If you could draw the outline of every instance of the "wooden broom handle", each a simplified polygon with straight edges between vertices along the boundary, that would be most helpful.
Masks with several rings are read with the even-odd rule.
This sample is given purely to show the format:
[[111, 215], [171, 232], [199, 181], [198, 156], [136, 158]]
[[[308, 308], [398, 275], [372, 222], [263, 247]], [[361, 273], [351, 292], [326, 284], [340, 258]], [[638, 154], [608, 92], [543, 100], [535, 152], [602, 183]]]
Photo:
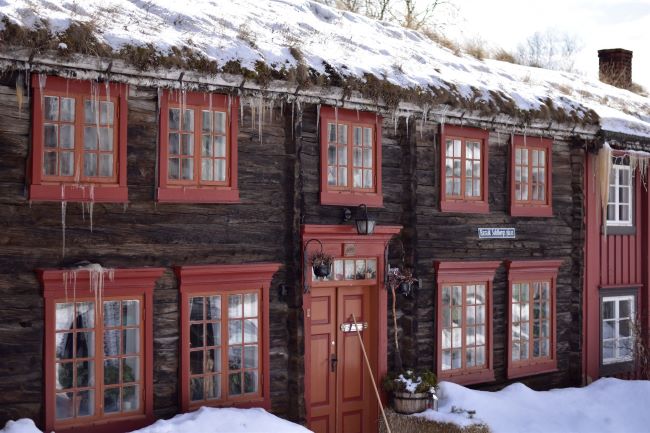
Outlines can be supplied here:
[[352, 313], [352, 317], [356, 332], [360, 343], [364, 358], [366, 366], [367, 366], [372, 383], [375, 394], [379, 404], [383, 419], [385, 423], [386, 427], [388, 433], [392, 433], [387, 419], [374, 377], [369, 361], [365, 348], [365, 346], [361, 337], [358, 325], [354, 313]]

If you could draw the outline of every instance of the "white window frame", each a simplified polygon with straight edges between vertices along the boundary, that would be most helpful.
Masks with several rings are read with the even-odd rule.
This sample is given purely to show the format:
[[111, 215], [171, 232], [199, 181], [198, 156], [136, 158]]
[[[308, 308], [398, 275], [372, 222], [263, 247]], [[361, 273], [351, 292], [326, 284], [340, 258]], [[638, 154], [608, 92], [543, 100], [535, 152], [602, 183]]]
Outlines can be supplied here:
[[[636, 297], [633, 295], [623, 295], [621, 296], [603, 296], [601, 299], [601, 348], [602, 364], [605, 365], [632, 361], [634, 358], [634, 351], [633, 353], [634, 341], [633, 327], [636, 311]], [[619, 352], [621, 348], [619, 341], [622, 337], [620, 336], [619, 325], [622, 320], [630, 320], [630, 333], [632, 352], [628, 355], [620, 356]], [[614, 302], [614, 319], [603, 319], [603, 306], [605, 302]], [[603, 325], [605, 320], [614, 323], [614, 337], [605, 339], [602, 333]], [[614, 341], [614, 352], [615, 356], [612, 358], [604, 358], [604, 341]], [[620, 318], [619, 307], [621, 301], [630, 301], [630, 317]]]
[[[614, 194], [609, 194], [608, 206], [606, 218], [607, 226], [620, 226], [629, 227], [633, 226], [633, 215], [634, 209], [633, 202], [634, 192], [632, 178], [632, 173], [629, 165], [613, 164], [610, 176], [609, 188], [614, 188]], [[620, 188], [629, 188], [629, 203], [622, 202], [619, 194]], [[628, 218], [624, 220], [620, 218], [620, 205], [624, 204], [629, 205], [629, 209]], [[627, 185], [623, 185], [619, 183], [621, 171], [627, 171], [629, 184]], [[609, 219], [609, 206], [614, 206], [614, 219]]]

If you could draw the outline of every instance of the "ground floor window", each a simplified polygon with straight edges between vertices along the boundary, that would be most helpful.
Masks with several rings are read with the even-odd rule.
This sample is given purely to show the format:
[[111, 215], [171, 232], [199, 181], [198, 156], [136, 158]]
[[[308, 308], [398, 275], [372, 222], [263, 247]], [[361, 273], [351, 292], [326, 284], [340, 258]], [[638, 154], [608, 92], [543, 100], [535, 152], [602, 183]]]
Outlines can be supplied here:
[[152, 361], [153, 337], [151, 319], [153, 284], [163, 271], [159, 269], [125, 270], [107, 270], [96, 266], [66, 271], [41, 271], [46, 303], [45, 361], [46, 397], [46, 430], [64, 431], [68, 428], [75, 428], [113, 421], [134, 427], [152, 421]]
[[437, 373], [440, 378], [463, 384], [486, 382], [494, 379], [492, 360], [492, 283], [495, 271], [500, 262], [435, 262], [438, 293], [437, 327], [439, 338], [437, 364]]
[[269, 288], [272, 276], [279, 269], [279, 264], [251, 264], [246, 265], [183, 266], [177, 269], [180, 280], [181, 302], [181, 403], [184, 410], [191, 410], [205, 405], [269, 406], [269, 313]]
[[602, 329], [601, 333], [602, 341], [601, 345], [602, 365], [633, 361], [634, 354], [634, 334], [633, 330], [636, 310], [635, 301], [635, 295], [608, 296], [601, 297], [601, 315]]

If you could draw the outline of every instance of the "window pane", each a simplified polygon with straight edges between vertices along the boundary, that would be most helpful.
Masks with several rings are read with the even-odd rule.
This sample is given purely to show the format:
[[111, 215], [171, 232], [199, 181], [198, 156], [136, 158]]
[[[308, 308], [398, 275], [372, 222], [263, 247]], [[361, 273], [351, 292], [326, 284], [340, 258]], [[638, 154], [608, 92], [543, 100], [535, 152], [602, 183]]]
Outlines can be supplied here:
[[181, 137], [181, 154], [184, 155], [190, 156], [194, 154], [194, 136], [191, 134], [182, 134]]
[[206, 352], [206, 357], [207, 357], [205, 370], [208, 372], [217, 372], [221, 371], [221, 349], [213, 349], [215, 350], [210, 350]]
[[336, 141], [336, 128], [335, 124], [329, 123], [328, 126], [328, 142], [331, 143], [335, 143]]
[[177, 158], [171, 158], [169, 159], [168, 170], [168, 178], [171, 179], [179, 179], [180, 177], [180, 160]]
[[214, 138], [214, 142], [215, 152], [216, 156], [219, 157], [225, 158], [226, 156], [226, 140], [225, 136], [218, 136]]
[[244, 294], [244, 317], [254, 317], [258, 316], [258, 307], [257, 294], [255, 293]]
[[94, 356], [94, 349], [95, 345], [94, 336], [94, 332], [77, 332], [76, 335], [76, 358], [89, 358]]
[[72, 303], [57, 303], [56, 306], [55, 320], [56, 324], [56, 330], [64, 330], [73, 329], [73, 321], [74, 307]]
[[238, 395], [242, 393], [241, 373], [235, 373], [233, 374], [229, 374], [229, 394], [232, 395]]
[[138, 410], [139, 406], [139, 386], [129, 386], [123, 388], [123, 411], [128, 412]]
[[356, 167], [353, 171], [353, 187], [357, 188], [361, 188], [362, 186], [362, 170], [360, 169], [356, 169]]
[[184, 112], [182, 129], [185, 131], [193, 131], [194, 129], [194, 110], [188, 109], [187, 108]]
[[111, 327], [120, 326], [121, 321], [120, 318], [120, 301], [104, 301], [104, 326]]
[[94, 391], [90, 390], [83, 391], [79, 391], [76, 396], [77, 404], [77, 416], [81, 417], [93, 415], [94, 413]]
[[371, 147], [372, 145], [372, 128], [364, 128], [364, 146]]
[[104, 356], [111, 356], [118, 355], [120, 351], [120, 330], [110, 330], [104, 332]]
[[113, 128], [100, 128], [99, 133], [99, 149], [105, 151], [113, 151]]
[[190, 324], [190, 348], [200, 347], [204, 347], [204, 340], [203, 331], [204, 329], [203, 324]]
[[347, 157], [348, 148], [344, 146], [339, 146], [337, 151], [338, 163], [338, 164], [342, 166], [346, 166], [348, 164]]
[[57, 152], [44, 152], [43, 175], [57, 175]]
[[[207, 303], [207, 307], [206, 311], [208, 320], [220, 319], [221, 315], [221, 296], [212, 296], [206, 298]], [[191, 319], [194, 320], [196, 319]]]
[[619, 303], [619, 318], [628, 318], [631, 316], [630, 311], [631, 313], [631, 301], [629, 300], [621, 300]]
[[226, 113], [224, 112], [216, 112], [214, 113], [215, 125], [215, 132], [221, 134], [225, 134], [226, 132]]
[[58, 145], [58, 126], [51, 124], [44, 124], [44, 146], [47, 148], [56, 148]]
[[121, 407], [120, 402], [120, 388], [111, 388], [104, 391], [104, 413], [112, 413], [119, 412]]
[[242, 344], [242, 320], [229, 320], [229, 335], [228, 344]]
[[206, 399], [221, 399], [221, 384], [220, 375], [213, 375], [206, 378]]
[[74, 125], [61, 125], [60, 127], [59, 146], [64, 149], [74, 149]]
[[107, 385], [115, 384], [119, 383], [120, 378], [119, 375], [119, 359], [105, 359], [104, 362], [104, 384]]
[[171, 108], [169, 111], [169, 129], [172, 130], [176, 130], [180, 129], [180, 109], [175, 108]]
[[204, 319], [203, 306], [204, 297], [194, 297], [189, 299], [190, 309], [190, 321], [198, 321]]
[[131, 326], [139, 324], [139, 301], [135, 300], [122, 301], [122, 324], [125, 326]]
[[233, 318], [238, 318], [242, 317], [242, 295], [229, 295], [228, 300], [228, 317]]
[[253, 343], [258, 341], [258, 319], [244, 319], [244, 343]]
[[45, 96], [43, 99], [43, 108], [44, 116], [45, 120], [51, 120], [55, 121], [59, 120], [59, 98], [54, 96]]
[[101, 101], [100, 106], [100, 123], [104, 125], [112, 125], [114, 118], [114, 107], [112, 102]]
[[84, 117], [85, 123], [97, 123], [97, 116], [96, 101], [94, 104], [93, 102], [89, 100], [85, 100], [84, 103]]
[[442, 370], [447, 370], [451, 369], [451, 350], [443, 350], [442, 353]]
[[347, 125], [342, 124], [338, 124], [338, 143], [341, 144], [347, 144]]
[[56, 369], [55, 386], [57, 390], [69, 389], [73, 387], [73, 371], [74, 365], [71, 361], [67, 363], [56, 363]]
[[215, 161], [214, 172], [215, 170], [215, 176], [214, 180], [217, 181], [222, 181], [222, 182], [226, 180], [226, 161], [222, 159], [219, 159]]
[[99, 176], [106, 177], [111, 177], [113, 174], [113, 155], [100, 154], [99, 165]]
[[[204, 111], [206, 110], [202, 111], [202, 115], [201, 128], [202, 132], [211, 132], [212, 130], [212, 116], [210, 111]], [[216, 117], [216, 112], [215, 115]]]
[[97, 154], [84, 154], [84, 176], [97, 176]]
[[257, 344], [253, 346], [244, 346], [244, 368], [258, 368], [258, 349]]
[[206, 323], [207, 337], [206, 335], [207, 340], [206, 345], [209, 346], [219, 346], [221, 343], [221, 322], [217, 322], [213, 323]]
[[126, 383], [140, 381], [139, 361], [139, 357], [128, 357], [122, 359], [122, 367], [123, 377], [122, 382]]
[[196, 377], [190, 379], [190, 398], [192, 401], [203, 400], [204, 398], [204, 383], [202, 377]]
[[198, 351], [190, 351], [190, 374], [202, 374], [204, 365], [204, 353], [203, 349]]
[[193, 159], [184, 158], [182, 159], [181, 160], [181, 178], [184, 180], [192, 180], [193, 178]]
[[180, 145], [180, 134], [176, 133], [170, 133], [169, 136], [169, 154], [172, 155], [179, 155]]
[[457, 369], [461, 368], [462, 359], [461, 356], [461, 349], [452, 349], [452, 354], [451, 352], [452, 360], [451, 358], [452, 369]]
[[228, 366], [230, 370], [238, 370], [242, 368], [242, 346], [234, 346], [229, 348], [228, 353]]
[[76, 363], [76, 387], [80, 388], [85, 387], [89, 387], [94, 385], [94, 362], [83, 361]]
[[138, 353], [139, 351], [139, 329], [128, 329], [124, 330], [122, 335], [123, 341], [123, 354]]
[[208, 158], [203, 158], [201, 161], [201, 180], [211, 181], [215, 180], [213, 178], [213, 168], [212, 166], [213, 160]]
[[[60, 152], [60, 166], [59, 168], [61, 176], [72, 176], [74, 173], [74, 153], [70, 152]], [[54, 174], [56, 173], [51, 173]]]
[[258, 380], [257, 378], [258, 374], [256, 371], [248, 371], [244, 373], [244, 393], [250, 393], [257, 392], [257, 388]]

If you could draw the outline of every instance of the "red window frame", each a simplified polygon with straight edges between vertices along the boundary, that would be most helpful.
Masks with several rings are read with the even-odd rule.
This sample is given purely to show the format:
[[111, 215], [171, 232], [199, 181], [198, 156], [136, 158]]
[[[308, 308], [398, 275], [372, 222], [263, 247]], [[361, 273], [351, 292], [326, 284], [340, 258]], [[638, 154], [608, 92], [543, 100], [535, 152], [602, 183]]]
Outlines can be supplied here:
[[[447, 125], [441, 126], [440, 135], [441, 136], [440, 157], [440, 208], [442, 212], [477, 213], [489, 213], [488, 192], [488, 186], [489, 182], [488, 173], [488, 148], [489, 132], [481, 129], [466, 127]], [[447, 140], [461, 140], [461, 175], [460, 180], [461, 194], [457, 196], [448, 195], [446, 189], [446, 148]], [[465, 195], [465, 188], [466, 172], [464, 168], [467, 160], [466, 155], [466, 142], [472, 142], [479, 141], [481, 155], [480, 186], [481, 194], [477, 197]]]
[[[481, 284], [485, 286], [485, 310], [486, 341], [485, 358], [486, 362], [484, 368], [464, 368], [448, 370], [442, 370], [442, 337], [436, 348], [436, 371], [438, 378], [464, 385], [489, 382], [495, 380], [493, 359], [493, 303], [492, 299], [494, 274], [501, 263], [497, 261], [469, 262], [447, 262], [435, 261], [434, 266], [436, 274], [437, 294], [437, 305], [438, 305], [436, 325], [437, 335], [441, 336], [443, 325], [443, 320], [441, 308], [443, 304], [442, 293], [443, 286], [455, 284], [465, 286], [475, 284]], [[465, 345], [465, 330], [462, 334], [463, 348]], [[463, 307], [463, 317], [465, 317], [465, 311]], [[466, 356], [463, 350], [462, 357]], [[462, 322], [465, 326], [465, 318]]]
[[[505, 263], [508, 271], [508, 310], [507, 333], [508, 346], [507, 357], [507, 378], [515, 378], [552, 372], [557, 370], [557, 328], [556, 324], [557, 316], [556, 308], [557, 278], [559, 268], [562, 264], [562, 260], [541, 260], [537, 261], [510, 261]], [[550, 339], [549, 356], [533, 358], [532, 343], [533, 339], [529, 338], [530, 357], [526, 360], [512, 361], [513, 340], [512, 335], [513, 313], [513, 284], [522, 283], [532, 283], [535, 282], [550, 282]], [[532, 332], [534, 319], [532, 312], [533, 297], [530, 297], [529, 302], [531, 306], [529, 320], [530, 332]]]
[[[128, 202], [127, 175], [127, 106], [128, 85], [116, 83], [102, 84], [93, 84], [89, 81], [83, 81], [33, 73], [31, 83], [33, 98], [31, 102], [32, 120], [32, 150], [29, 176], [30, 180], [29, 193], [30, 201], [112, 202]], [[48, 176], [43, 173], [44, 133], [44, 111], [42, 102], [46, 96], [57, 96], [75, 99], [75, 120], [70, 122], [59, 121], [47, 122], [60, 124], [65, 123], [75, 126], [75, 174], [68, 176]], [[98, 97], [100, 102], [110, 98], [114, 108], [113, 131], [113, 174], [112, 178], [96, 177], [83, 178], [81, 171], [83, 166], [81, 157], [84, 153], [83, 144], [83, 129], [85, 124], [83, 115], [83, 100]], [[40, 84], [43, 80], [44, 86]]]
[[[552, 149], [553, 141], [549, 138], [514, 135], [511, 145], [511, 158], [510, 167], [511, 171], [510, 192], [510, 215], [515, 216], [553, 217], [552, 200]], [[545, 200], [532, 200], [532, 177], [533, 165], [532, 150], [541, 150], [545, 152], [545, 181], [544, 190]], [[528, 177], [528, 185], [527, 183], [528, 196], [528, 200], [516, 200], [516, 182], [515, 175], [517, 166], [516, 161], [516, 149], [523, 148], [528, 149], [528, 159], [527, 163]]]
[[[382, 182], [382, 154], [381, 150], [382, 134], [382, 116], [376, 113], [337, 108], [328, 106], [320, 108], [320, 190], [320, 200], [323, 205], [357, 206], [363, 203], [369, 207], [383, 207]], [[353, 135], [354, 127], [371, 128], [373, 132], [373, 188], [356, 188], [352, 187], [353, 179], [352, 175], [353, 163]], [[343, 187], [328, 185], [328, 132], [330, 123], [347, 125], [347, 172], [348, 186]]]
[[[194, 410], [201, 406], [233, 406], [242, 408], [259, 407], [270, 409], [270, 364], [269, 347], [270, 343], [269, 312], [269, 290], [272, 277], [281, 265], [277, 263], [258, 263], [260, 264], [183, 266], [175, 269], [180, 282], [181, 344], [180, 393], [180, 404], [183, 411]], [[228, 370], [227, 365], [228, 359], [222, 355], [221, 366], [222, 399], [190, 402], [190, 314], [189, 301], [191, 297], [221, 295], [222, 299], [229, 294], [244, 294], [246, 293], [258, 293], [258, 302], [259, 306], [258, 325], [261, 329], [258, 341], [258, 368], [259, 380], [257, 393], [242, 394], [237, 397], [228, 398], [227, 393], [223, 393], [227, 383], [223, 378], [227, 377]], [[226, 321], [224, 317], [225, 312], [222, 307], [221, 320], [221, 347], [227, 348], [227, 326], [222, 326]]]
[[[157, 201], [162, 202], [219, 203], [239, 203], [238, 174], [238, 116], [239, 98], [234, 96], [201, 92], [187, 92], [183, 94], [179, 91], [163, 90], [160, 102], [159, 167], [159, 186], [157, 190]], [[221, 111], [226, 112], [226, 181], [207, 181], [201, 180], [201, 135], [202, 110]], [[169, 108], [194, 109], [193, 142], [193, 180], [173, 180], [168, 178], [169, 170]]]
[[[66, 270], [39, 270], [38, 274], [43, 287], [43, 293], [45, 304], [45, 347], [44, 351], [45, 387], [45, 430], [63, 432], [86, 431], [91, 428], [93, 432], [104, 433], [120, 431], [128, 431], [148, 425], [154, 421], [153, 406], [153, 290], [155, 282], [163, 273], [163, 268], [142, 268], [138, 269], [116, 269], [112, 280], [106, 277], [101, 297], [103, 301], [141, 299], [140, 342], [143, 377], [139, 380], [142, 384], [141, 399], [141, 410], [132, 414], [101, 415], [96, 413], [92, 416], [61, 421], [56, 421], [56, 367], [55, 358], [56, 332], [55, 328], [56, 314], [56, 304], [62, 302], [97, 301], [95, 295], [90, 289], [90, 280], [88, 271], [78, 271], [75, 283]], [[99, 402], [105, 388], [103, 381], [103, 362], [104, 356], [97, 348], [95, 354], [95, 381], [96, 401]], [[103, 330], [103, 323], [95, 323], [96, 347], [101, 340], [96, 336]]]

